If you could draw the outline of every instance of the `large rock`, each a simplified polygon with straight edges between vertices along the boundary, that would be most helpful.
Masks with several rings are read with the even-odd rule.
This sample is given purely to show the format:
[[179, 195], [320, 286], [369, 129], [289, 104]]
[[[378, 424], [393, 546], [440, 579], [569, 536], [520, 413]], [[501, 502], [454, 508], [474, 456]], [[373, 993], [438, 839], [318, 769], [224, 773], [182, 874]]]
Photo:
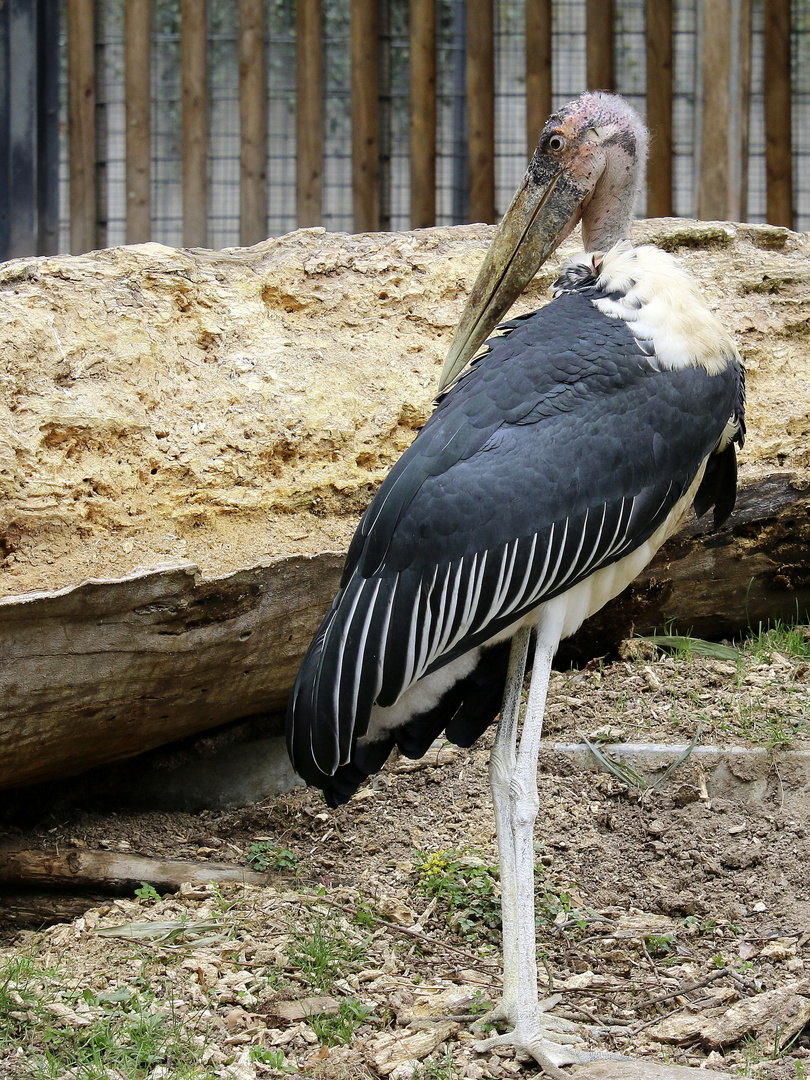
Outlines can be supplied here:
[[[283, 706], [297, 662], [336, 584], [341, 554], [378, 483], [429, 415], [440, 365], [492, 229], [473, 225], [400, 234], [338, 235], [308, 229], [242, 251], [177, 251], [152, 244], [83, 255], [18, 260], [0, 267], [0, 559], [0, 787], [24, 783], [119, 757], [249, 713]], [[602, 625], [663, 621], [674, 615], [708, 632], [807, 607], [810, 461], [810, 243], [808, 237], [772, 227], [663, 220], [638, 224], [635, 241], [657, 243], [678, 253], [738, 342], [749, 371], [749, 441], [742, 456], [744, 514], [708, 544], [703, 523], [667, 548], [647, 579]], [[560, 260], [537, 277], [515, 311], [542, 305]], [[730, 583], [707, 591], [706, 574]]]

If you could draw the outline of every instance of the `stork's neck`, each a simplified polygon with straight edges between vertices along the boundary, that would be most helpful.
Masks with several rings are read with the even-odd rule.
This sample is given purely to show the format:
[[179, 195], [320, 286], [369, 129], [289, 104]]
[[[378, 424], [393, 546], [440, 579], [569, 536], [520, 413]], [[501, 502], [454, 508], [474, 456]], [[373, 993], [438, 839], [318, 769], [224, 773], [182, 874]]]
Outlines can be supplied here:
[[608, 251], [620, 242], [630, 239], [630, 230], [631, 216], [626, 214], [616, 215], [607, 215], [590, 220], [583, 215], [582, 228], [583, 245], [586, 252], [604, 252]]
[[605, 168], [583, 210], [582, 221], [583, 242], [586, 251], [607, 251], [620, 242], [630, 239], [630, 230], [636, 204], [643, 180], [644, 170], [644, 155], [639, 155], [620, 145], [615, 144], [607, 148]]

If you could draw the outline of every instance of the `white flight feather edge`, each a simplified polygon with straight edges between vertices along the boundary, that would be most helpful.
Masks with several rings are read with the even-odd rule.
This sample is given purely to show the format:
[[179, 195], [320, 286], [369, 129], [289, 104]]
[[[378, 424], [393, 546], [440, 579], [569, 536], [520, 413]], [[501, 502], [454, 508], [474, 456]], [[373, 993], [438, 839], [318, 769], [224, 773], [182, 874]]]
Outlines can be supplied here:
[[447, 650], [448, 642], [453, 630], [453, 626], [458, 606], [458, 600], [464, 560], [462, 555], [455, 573], [455, 578], [451, 598], [449, 611], [446, 617], [445, 622], [444, 633], [437, 647], [436, 655], [443, 655]]
[[[365, 647], [372, 618], [374, 614], [376, 601], [383, 580], [377, 577], [373, 594], [370, 598], [362, 628], [359, 644], [357, 650], [353, 684], [352, 707], [352, 723], [356, 718], [359, 693], [362, 677], [362, 670], [365, 653]], [[379, 682], [379, 669], [378, 671], [378, 684]], [[373, 696], [376, 697], [377, 690]]]
[[427, 665], [426, 660], [433, 621], [433, 614], [431, 608], [430, 601], [435, 585], [439, 569], [437, 565], [434, 570], [432, 579], [426, 593], [423, 594], [424, 616], [418, 628], [419, 636], [419, 653], [409, 681], [414, 682], [423, 675]]

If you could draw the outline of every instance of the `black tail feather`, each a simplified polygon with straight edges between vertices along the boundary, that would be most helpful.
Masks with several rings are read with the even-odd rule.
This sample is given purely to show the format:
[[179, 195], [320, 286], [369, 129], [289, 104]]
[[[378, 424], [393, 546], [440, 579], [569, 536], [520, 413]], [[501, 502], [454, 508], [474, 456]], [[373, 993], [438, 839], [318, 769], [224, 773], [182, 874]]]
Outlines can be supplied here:
[[714, 506], [713, 525], [716, 530], [727, 520], [733, 510], [736, 501], [737, 469], [736, 451], [733, 443], [729, 443], [722, 451], [716, 452], [709, 457], [704, 474], [693, 503], [696, 516], [701, 517]]
[[430, 710], [415, 716], [379, 741], [356, 744], [349, 762], [339, 767], [332, 776], [304, 777], [309, 783], [322, 787], [327, 803], [334, 807], [346, 802], [369, 777], [381, 769], [395, 745], [407, 758], [417, 759], [423, 756], [435, 740], [444, 732], [448, 740], [462, 747], [470, 747], [497, 717], [504, 691], [511, 642], [505, 641], [482, 652], [478, 665], [469, 675], [455, 683]]

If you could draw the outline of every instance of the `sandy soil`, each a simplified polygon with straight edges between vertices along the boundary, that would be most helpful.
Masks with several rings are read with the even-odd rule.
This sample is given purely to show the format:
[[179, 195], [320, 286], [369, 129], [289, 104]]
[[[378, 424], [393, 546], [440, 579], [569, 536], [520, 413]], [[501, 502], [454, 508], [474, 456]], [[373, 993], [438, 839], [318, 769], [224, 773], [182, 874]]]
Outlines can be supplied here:
[[[442, 1079], [538, 1075], [503, 1049], [477, 1053], [467, 1017], [498, 997], [500, 961], [494, 828], [486, 773], [491, 734], [469, 752], [439, 746], [422, 762], [393, 761], [351, 804], [333, 811], [310, 789], [225, 814], [103, 814], [74, 806], [14, 835], [30, 845], [76, 845], [241, 863], [261, 852], [270, 862], [266, 889], [187, 890], [177, 897], [110, 900], [76, 921], [40, 931], [5, 931], [0, 964], [27, 952], [58, 971], [39, 985], [75, 1024], [97, 1020], [121, 988], [167, 1000], [195, 1038], [205, 1076], [241, 1080], [299, 1074], [330, 1078], [422, 1075]], [[700, 721], [703, 741], [810, 747], [808, 663], [775, 650], [749, 656], [740, 670], [724, 660], [653, 657], [643, 649], [627, 661], [554, 676], [539, 771], [541, 807], [536, 830], [540, 979], [562, 995], [557, 1011], [577, 1022], [588, 1045], [668, 1062], [696, 1065], [774, 1080], [802, 1080], [810, 1065], [810, 894], [808, 890], [810, 790], [794, 790], [775, 774], [763, 802], [709, 797], [697, 767], [687, 759], [659, 789], [640, 793], [610, 774], [582, 771], [549, 748], [553, 741], [595, 736], [609, 724], [614, 740], [690, 741]], [[302, 999], [326, 995], [319, 1008], [353, 1010], [357, 1019], [345, 1045], [304, 1016]], [[135, 940], [100, 935], [104, 927], [182, 919], [189, 929], [173, 939], [165, 929]], [[314, 976], [302, 944], [327, 938], [330, 969]], [[0, 1073], [11, 1078], [31, 1075], [13, 1045], [0, 1046]], [[143, 1076], [175, 1077], [171, 1064]], [[753, 1016], [735, 1027], [741, 1008]]]

